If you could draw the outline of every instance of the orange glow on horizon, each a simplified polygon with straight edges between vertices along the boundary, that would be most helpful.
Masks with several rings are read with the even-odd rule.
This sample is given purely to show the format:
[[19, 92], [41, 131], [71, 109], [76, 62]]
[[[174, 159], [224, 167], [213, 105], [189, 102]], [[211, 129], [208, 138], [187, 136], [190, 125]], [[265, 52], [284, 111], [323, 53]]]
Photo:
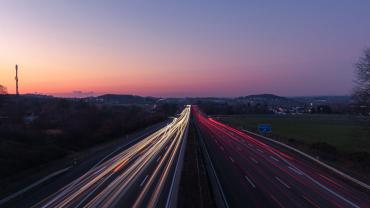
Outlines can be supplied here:
[[0, 84], [5, 85], [10, 93], [15, 93], [15, 64], [19, 65], [19, 81], [20, 93], [36, 93], [60, 95], [68, 95], [75, 91], [92, 92], [96, 94], [111, 93], [134, 94], [152, 96], [244, 96], [249, 94], [270, 93], [284, 96], [305, 95], [345, 95], [350, 93], [353, 86], [353, 65], [360, 55], [362, 50], [369, 45], [370, 29], [363, 26], [368, 18], [367, 5], [354, 3], [338, 4], [333, 8], [331, 4], [312, 4], [278, 3], [266, 5], [243, 2], [225, 3], [204, 2], [189, 3], [188, 7], [179, 3], [158, 2], [145, 4], [134, 2], [119, 1], [110, 3], [94, 1], [88, 4], [78, 1], [72, 3], [65, 1], [4, 1], [0, 8], [0, 23], [1, 27], [0, 46]]

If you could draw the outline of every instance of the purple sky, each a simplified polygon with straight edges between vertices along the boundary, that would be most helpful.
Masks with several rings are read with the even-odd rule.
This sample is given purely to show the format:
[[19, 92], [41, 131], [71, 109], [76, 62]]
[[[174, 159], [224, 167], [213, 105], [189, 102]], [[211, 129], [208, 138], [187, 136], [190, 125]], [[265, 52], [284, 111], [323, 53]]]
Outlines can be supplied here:
[[216, 0], [158, 1], [92, 1], [70, 0], [62, 1], [4, 0], [0, 9], [0, 24], [2, 28], [0, 39], [0, 82], [8, 87], [10, 92], [14, 91], [14, 81], [13, 67], [16, 62], [23, 69], [21, 91], [60, 94], [75, 91], [105, 93], [109, 92], [159, 96], [239, 96], [258, 93], [273, 93], [286, 96], [305, 95], [339, 95], [350, 94], [354, 79], [353, 65], [366, 47], [370, 47], [370, 1], [329, 0], [295, 1], [220, 1]]

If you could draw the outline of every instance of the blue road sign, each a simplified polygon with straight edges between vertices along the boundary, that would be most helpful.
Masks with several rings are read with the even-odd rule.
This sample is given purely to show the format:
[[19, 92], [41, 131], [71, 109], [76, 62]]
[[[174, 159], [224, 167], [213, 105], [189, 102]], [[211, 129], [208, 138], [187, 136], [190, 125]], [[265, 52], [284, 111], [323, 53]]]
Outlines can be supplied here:
[[271, 126], [268, 124], [259, 124], [258, 127], [259, 132], [264, 133], [270, 133], [272, 130]]

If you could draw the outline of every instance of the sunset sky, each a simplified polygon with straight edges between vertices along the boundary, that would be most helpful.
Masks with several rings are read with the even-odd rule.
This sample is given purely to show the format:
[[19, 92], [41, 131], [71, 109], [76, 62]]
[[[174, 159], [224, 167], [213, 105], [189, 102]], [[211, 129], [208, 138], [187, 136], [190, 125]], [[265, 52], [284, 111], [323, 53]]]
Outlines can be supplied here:
[[353, 65], [366, 47], [370, 47], [370, 1], [331, 0], [303, 1], [235, 1], [207, 0], [161, 1], [90, 1], [74, 0], [58, 1], [7, 0], [1, 1], [0, 12], [0, 84], [5, 85], [12, 94], [15, 90], [15, 64], [20, 64], [20, 93], [38, 93], [60, 95], [73, 95], [73, 91], [101, 93], [119, 93], [158, 96], [225, 96], [229, 97], [260, 93], [272, 93], [285, 96], [308, 95], [350, 95], [354, 79]]

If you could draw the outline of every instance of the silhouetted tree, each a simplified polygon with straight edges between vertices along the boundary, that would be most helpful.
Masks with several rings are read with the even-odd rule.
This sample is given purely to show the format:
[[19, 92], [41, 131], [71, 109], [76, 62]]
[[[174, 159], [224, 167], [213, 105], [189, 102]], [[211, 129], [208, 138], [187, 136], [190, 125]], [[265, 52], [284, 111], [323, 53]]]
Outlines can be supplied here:
[[368, 114], [370, 111], [370, 48], [369, 48], [364, 51], [364, 54], [355, 65], [356, 69], [356, 73], [357, 77], [356, 81], [356, 85], [354, 89], [354, 97], [356, 101], [362, 112]]
[[1, 85], [0, 86], [0, 94], [7, 94], [7, 88], [5, 86]]
[[5, 98], [6, 93], [7, 95], [7, 91], [6, 87], [5, 87], [2, 85], [0, 85], [0, 108], [4, 102]]

